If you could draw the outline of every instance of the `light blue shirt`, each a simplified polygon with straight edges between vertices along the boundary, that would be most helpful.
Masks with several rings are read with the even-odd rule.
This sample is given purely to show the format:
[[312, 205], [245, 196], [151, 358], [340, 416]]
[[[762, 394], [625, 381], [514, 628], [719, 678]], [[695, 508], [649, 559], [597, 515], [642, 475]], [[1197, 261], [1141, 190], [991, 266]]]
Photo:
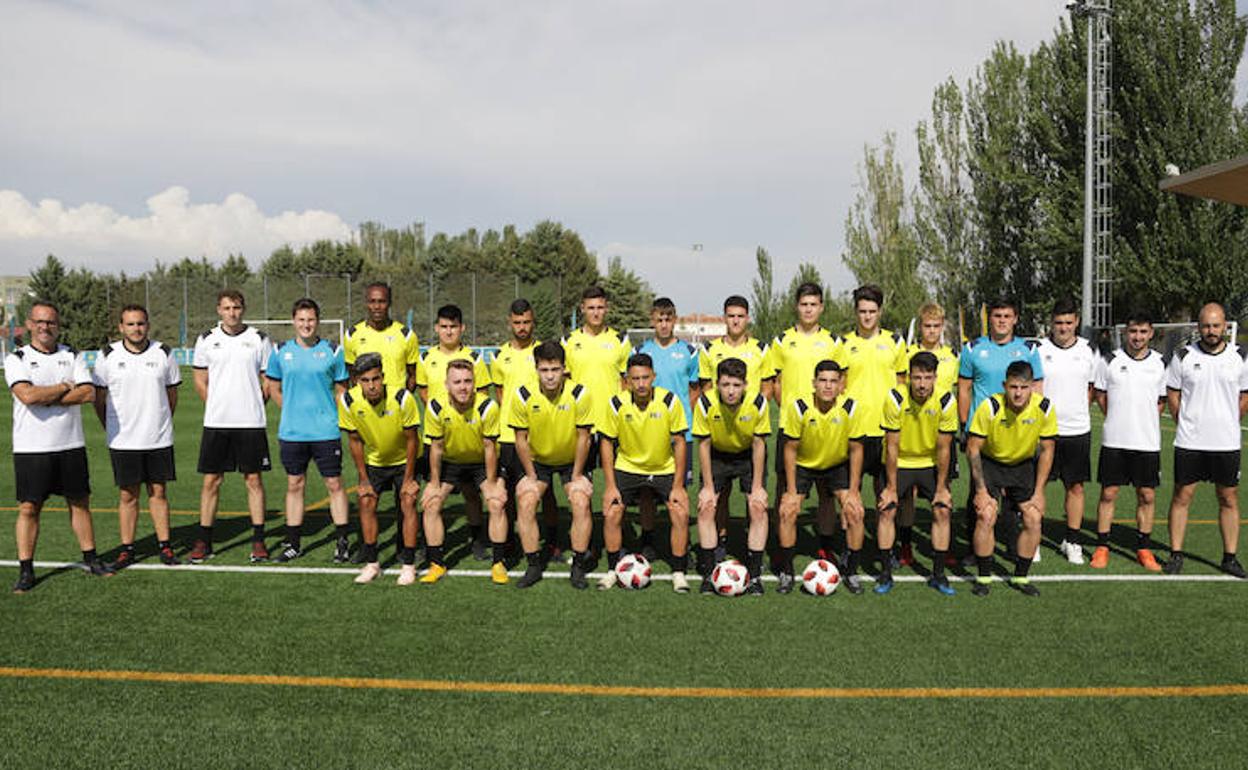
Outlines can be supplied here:
[[[686, 420], [692, 426], [692, 415], [689, 394], [690, 384], [699, 384], [699, 364], [697, 347], [680, 340], [675, 340], [666, 348], [660, 346], [655, 340], [651, 339], [636, 347], [635, 352], [648, 354], [653, 361], [656, 378], [655, 384], [675, 394], [679, 399], [684, 409]], [[692, 440], [691, 429], [686, 431], [686, 441]]]
[[968, 415], [973, 416], [980, 403], [995, 394], [1003, 391], [1006, 370], [1011, 363], [1020, 360], [1030, 363], [1035, 381], [1043, 379], [1044, 374], [1037, 342], [1015, 337], [1005, 344], [997, 344], [985, 335], [967, 344], [961, 352], [959, 362], [959, 378], [970, 378], [973, 384], [971, 406]]
[[279, 428], [279, 440], [295, 442], [335, 441], [340, 439], [334, 384], [347, 382], [348, 376], [342, 349], [321, 338], [314, 347], [305, 348], [295, 340], [286, 341], [269, 359], [266, 376], [282, 384], [282, 407]]

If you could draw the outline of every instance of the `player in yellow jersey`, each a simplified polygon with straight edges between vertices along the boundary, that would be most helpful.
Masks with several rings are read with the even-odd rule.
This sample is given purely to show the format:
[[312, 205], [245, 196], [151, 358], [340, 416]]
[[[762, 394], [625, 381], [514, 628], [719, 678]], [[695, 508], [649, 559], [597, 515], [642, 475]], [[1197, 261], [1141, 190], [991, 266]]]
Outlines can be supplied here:
[[639, 352], [627, 360], [628, 391], [612, 397], [606, 415], [599, 424], [601, 459], [605, 482], [603, 497], [603, 536], [610, 569], [597, 585], [601, 589], [610, 589], [618, 582], [614, 569], [622, 554], [622, 521], [626, 507], [638, 503], [643, 494], [665, 499], [671, 525], [670, 540], [673, 589], [678, 593], [687, 593], [689, 589], [685, 575], [688, 541], [688, 501], [685, 484], [687, 420], [677, 395], [653, 385], [655, 377], [651, 356]]
[[[824, 308], [823, 288], [810, 282], [799, 285], [795, 295], [797, 323], [775, 338], [769, 346], [771, 369], [777, 374], [771, 395], [781, 413], [798, 398], [810, 396], [816, 365], [825, 360], [835, 360], [839, 340], [818, 323]], [[816, 519], [820, 542], [819, 557], [832, 559], [833, 539], [837, 528], [831, 500], [822, 498]], [[782, 430], [777, 436], [775, 464], [776, 475], [775, 500], [781, 500], [785, 488], [784, 447], [788, 439]]]
[[466, 504], [475, 503], [479, 507], [483, 498], [489, 513], [489, 535], [492, 547], [492, 582], [505, 585], [509, 580], [504, 561], [507, 532], [507, 523], [505, 510], [506, 490], [498, 471], [497, 441], [499, 433], [500, 416], [497, 403], [476, 387], [473, 362], [455, 358], [447, 363], [446, 374], [447, 402], [434, 398], [429, 402], [425, 424], [426, 436], [429, 440], [429, 479], [422, 500], [429, 567], [421, 583], [435, 583], [447, 573], [444, 548], [445, 529], [442, 514], [445, 501], [453, 491], [460, 491]]
[[1040, 541], [1045, 502], [1044, 489], [1053, 461], [1057, 431], [1056, 412], [1048, 399], [1034, 392], [1034, 376], [1032, 366], [1024, 361], [1014, 361], [1007, 367], [1003, 392], [992, 396], [977, 407], [968, 430], [967, 453], [975, 489], [973, 502], [977, 519], [974, 540], [979, 576], [972, 588], [973, 595], [982, 596], [989, 592], [993, 565], [994, 529], [1001, 498], [1007, 498], [1018, 506], [1024, 524], [1016, 546], [1015, 573], [1009, 584], [1025, 595], [1038, 596], [1038, 590], [1029, 580], [1028, 573]]
[[[748, 299], [739, 295], [732, 295], [725, 300], [723, 305], [726, 333], [723, 337], [705, 342], [699, 356], [699, 376], [704, 393], [714, 391], [717, 366], [726, 358], [737, 358], [746, 364], [746, 390], [761, 394], [766, 400], [771, 398], [775, 375], [768, 345], [749, 334], [750, 319]], [[718, 561], [722, 559], [722, 539], [726, 538], [729, 510], [727, 497], [722, 495], [716, 513], [716, 522], [721, 543]]]
[[778, 575], [777, 592], [787, 594], [794, 588], [793, 556], [797, 534], [797, 518], [810, 487], [816, 486], [822, 500], [835, 498], [841, 507], [841, 515], [847, 535], [848, 551], [843, 567], [846, 589], [857, 595], [863, 591], [857, 571], [864, 538], [864, 512], [861, 496], [863, 451], [861, 442], [866, 427], [854, 401], [843, 396], [843, 371], [835, 361], [825, 360], [816, 364], [811, 395], [797, 398], [785, 408], [781, 416], [781, 429], [787, 440], [784, 446], [785, 492], [778, 506], [779, 563], [774, 565]]
[[416, 578], [415, 553], [419, 532], [416, 504], [419, 487], [417, 461], [421, 454], [421, 445], [418, 434], [420, 419], [416, 398], [403, 388], [390, 388], [385, 382], [383, 358], [379, 353], [369, 352], [358, 356], [354, 369], [356, 384], [339, 398], [339, 427], [348, 434], [349, 451], [358, 472], [357, 498], [361, 528], [363, 569], [354, 582], [369, 583], [381, 574], [378, 558], [378, 528], [377, 512], [380, 495], [393, 489], [400, 516], [401, 546], [399, 555], [402, 565], [398, 583], [409, 586]]
[[[930, 302], [921, 306], [918, 311], [920, 332], [919, 339], [909, 346], [907, 354], [911, 362], [917, 354], [927, 351], [937, 358], [935, 389], [936, 394], [952, 392], [956, 400], [959, 360], [957, 354], [943, 342], [946, 318], [943, 308], [938, 303]], [[901, 566], [911, 566], [913, 562], [913, 546], [914, 502], [912, 498], [903, 495], [900, 501], [897, 516], [899, 553], [897, 562]], [[957, 450], [949, 455], [948, 478], [950, 482], [958, 478]]]
[[[626, 363], [632, 350], [624, 335], [606, 324], [608, 300], [605, 290], [599, 286], [591, 286], [583, 291], [580, 306], [581, 326], [570, 333], [562, 342], [566, 355], [566, 366], [571, 380], [586, 387], [592, 397], [594, 410], [595, 426], [604, 418], [611, 398], [622, 391]], [[588, 472], [597, 464], [599, 442], [595, 439], [591, 444]]]
[[949, 548], [952, 499], [948, 481], [949, 456], [953, 453], [953, 440], [959, 428], [955, 396], [948, 390], [940, 392], [935, 389], [939, 360], [931, 352], [922, 351], [909, 360], [908, 385], [891, 390], [884, 405], [881, 424], [885, 432], [885, 485], [877, 499], [878, 515], [877, 539], [882, 565], [875, 589], [875, 593], [886, 594], [893, 588], [892, 565], [889, 555], [894, 540], [894, 520], [899, 500], [912, 502], [916, 493], [932, 502], [932, 526], [933, 566], [928, 585], [946, 596], [955, 594], [944, 574], [946, 554]]
[[360, 355], [369, 352], [381, 354], [385, 379], [389, 388], [410, 390], [414, 388], [419, 357], [419, 343], [416, 333], [390, 317], [392, 295], [390, 285], [380, 282], [369, 283], [365, 290], [366, 318], [347, 330], [343, 343], [344, 359], [348, 367], [352, 367]]
[[718, 363], [715, 389], [702, 395], [693, 406], [693, 434], [698, 443], [698, 453], [702, 484], [698, 499], [698, 523], [699, 541], [698, 568], [703, 577], [701, 593], [715, 593], [711, 577], [720, 543], [716, 511], [728, 501], [734, 479], [747, 497], [748, 530], [746, 563], [750, 579], [745, 593], [758, 596], [764, 592], [761, 581], [763, 553], [768, 535], [768, 499], [765, 486], [766, 468], [766, 439], [771, 433], [769, 404], [762, 394], [750, 390], [747, 385], [747, 366], [741, 359], [727, 358]]
[[572, 587], [579, 590], [588, 587], [586, 575], [592, 568], [589, 546], [592, 531], [591, 504], [593, 485], [585, 471], [592, 431], [592, 397], [585, 386], [565, 381], [565, 352], [559, 343], [548, 341], [537, 346], [534, 354], [538, 375], [538, 386], [531, 390], [525, 385], [518, 386], [506, 421], [512, 426], [521, 478], [517, 485], [517, 527], [527, 560], [526, 574], [516, 583], [519, 588], [527, 588], [540, 580], [545, 561], [540, 553], [536, 515], [538, 500], [549, 493], [558, 474], [570, 504], [572, 521], [570, 535], [573, 552], [570, 580]]

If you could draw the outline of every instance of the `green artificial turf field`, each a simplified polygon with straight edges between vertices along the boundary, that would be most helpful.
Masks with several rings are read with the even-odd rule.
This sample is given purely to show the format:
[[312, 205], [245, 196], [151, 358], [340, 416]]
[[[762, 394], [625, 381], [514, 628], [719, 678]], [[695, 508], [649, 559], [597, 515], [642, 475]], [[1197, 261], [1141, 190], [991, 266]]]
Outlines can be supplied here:
[[[451, 576], [435, 586], [396, 587], [389, 576], [370, 586], [353, 586], [350, 571], [305, 572], [331, 566], [332, 529], [324, 509], [308, 518], [310, 553], [287, 568], [246, 566], [248, 528], [241, 481], [227, 478], [217, 539], [232, 538], [207, 568], [134, 569], [110, 579], [93, 579], [76, 570], [40, 568], [40, 586], [25, 597], [6, 593], [16, 568], [1, 567], [0, 705], [6, 714], [1, 766], [14, 767], [288, 764], [302, 766], [524, 767], [797, 765], [870, 767], [891, 765], [1069, 767], [1093, 762], [1114, 767], [1232, 766], [1244, 763], [1243, 721], [1248, 712], [1248, 585], [1214, 579], [1220, 549], [1212, 490], [1202, 488], [1193, 507], [1184, 579], [1073, 581], [1094, 571], [1066, 564], [1051, 546], [1061, 536], [1060, 487], [1052, 484], [1039, 599], [1027, 599], [998, 584], [987, 599], [975, 599], [959, 580], [957, 597], [944, 598], [917, 582], [901, 582], [890, 595], [779, 596], [733, 599], [673, 594], [663, 581], [642, 592], [574, 592], [563, 579], [547, 579], [528, 591], [492, 586], [484, 576]], [[194, 472], [201, 407], [187, 382], [177, 420], [180, 481], [170, 487], [176, 540], [194, 537], [199, 479]], [[85, 413], [91, 450], [97, 541], [106, 555], [116, 546], [116, 496], [98, 422]], [[61, 562], [80, 556], [65, 514], [51, 509], [44, 515], [38, 559]], [[1121, 495], [1110, 576], [1145, 576], [1130, 559], [1132, 494]], [[12, 471], [0, 471], [0, 559], [14, 559]], [[279, 469], [267, 475], [270, 547], [280, 538], [284, 476]], [[151, 566], [154, 545], [145, 513], [140, 520], [140, 549]], [[0, 397], [0, 447], [9, 447], [8, 391]], [[1164, 545], [1168, 487], [1162, 487], [1155, 536]], [[452, 552], [453, 567], [481, 569], [461, 547]], [[920, 567], [928, 565], [925, 518], [920, 512]], [[313, 472], [307, 498], [323, 500], [323, 487]], [[448, 542], [465, 545], [459, 521]], [[388, 543], [394, 526], [389, 518], [380, 541]]]

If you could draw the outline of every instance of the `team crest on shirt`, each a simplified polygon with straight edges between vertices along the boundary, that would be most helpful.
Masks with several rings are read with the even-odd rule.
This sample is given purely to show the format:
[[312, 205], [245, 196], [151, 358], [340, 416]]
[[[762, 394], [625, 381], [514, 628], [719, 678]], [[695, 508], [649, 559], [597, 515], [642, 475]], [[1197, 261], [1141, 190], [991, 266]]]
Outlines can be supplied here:
[[293, 353], [289, 352], [285, 352], [283, 355], [283, 360], [289, 361], [293, 361]]
[[120, 369], [124, 369], [126, 365], [124, 361], [120, 361], [122, 362], [118, 362], [118, 368]]
[[1037, 420], [1034, 418], [1024, 418], [1020, 420], [1021, 424], [1028, 425], [1034, 424]]
[[556, 411], [564, 412], [569, 411], [570, 408], [568, 404], [561, 404], [556, 407]]
[[662, 417], [661, 413], [657, 411], [652, 411], [647, 415], [651, 418], [657, 419]]

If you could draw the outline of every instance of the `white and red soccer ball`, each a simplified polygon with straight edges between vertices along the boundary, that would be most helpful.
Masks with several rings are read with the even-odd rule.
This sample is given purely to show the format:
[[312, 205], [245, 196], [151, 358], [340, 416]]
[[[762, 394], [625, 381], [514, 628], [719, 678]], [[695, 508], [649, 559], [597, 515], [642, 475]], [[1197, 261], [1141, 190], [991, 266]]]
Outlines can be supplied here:
[[726, 560], [716, 565], [711, 574], [711, 581], [715, 589], [716, 594], [722, 596], [738, 596], [745, 592], [748, 581], [748, 570], [744, 565], [735, 560]]
[[621, 586], [627, 589], [638, 590], [645, 588], [651, 583], [652, 569], [648, 560], [643, 555], [630, 553], [620, 558], [615, 567], [615, 573]]
[[826, 596], [835, 592], [841, 581], [841, 577], [838, 569], [834, 563], [825, 559], [816, 559], [809, 563], [801, 575], [803, 587], [807, 593], [816, 596]]

